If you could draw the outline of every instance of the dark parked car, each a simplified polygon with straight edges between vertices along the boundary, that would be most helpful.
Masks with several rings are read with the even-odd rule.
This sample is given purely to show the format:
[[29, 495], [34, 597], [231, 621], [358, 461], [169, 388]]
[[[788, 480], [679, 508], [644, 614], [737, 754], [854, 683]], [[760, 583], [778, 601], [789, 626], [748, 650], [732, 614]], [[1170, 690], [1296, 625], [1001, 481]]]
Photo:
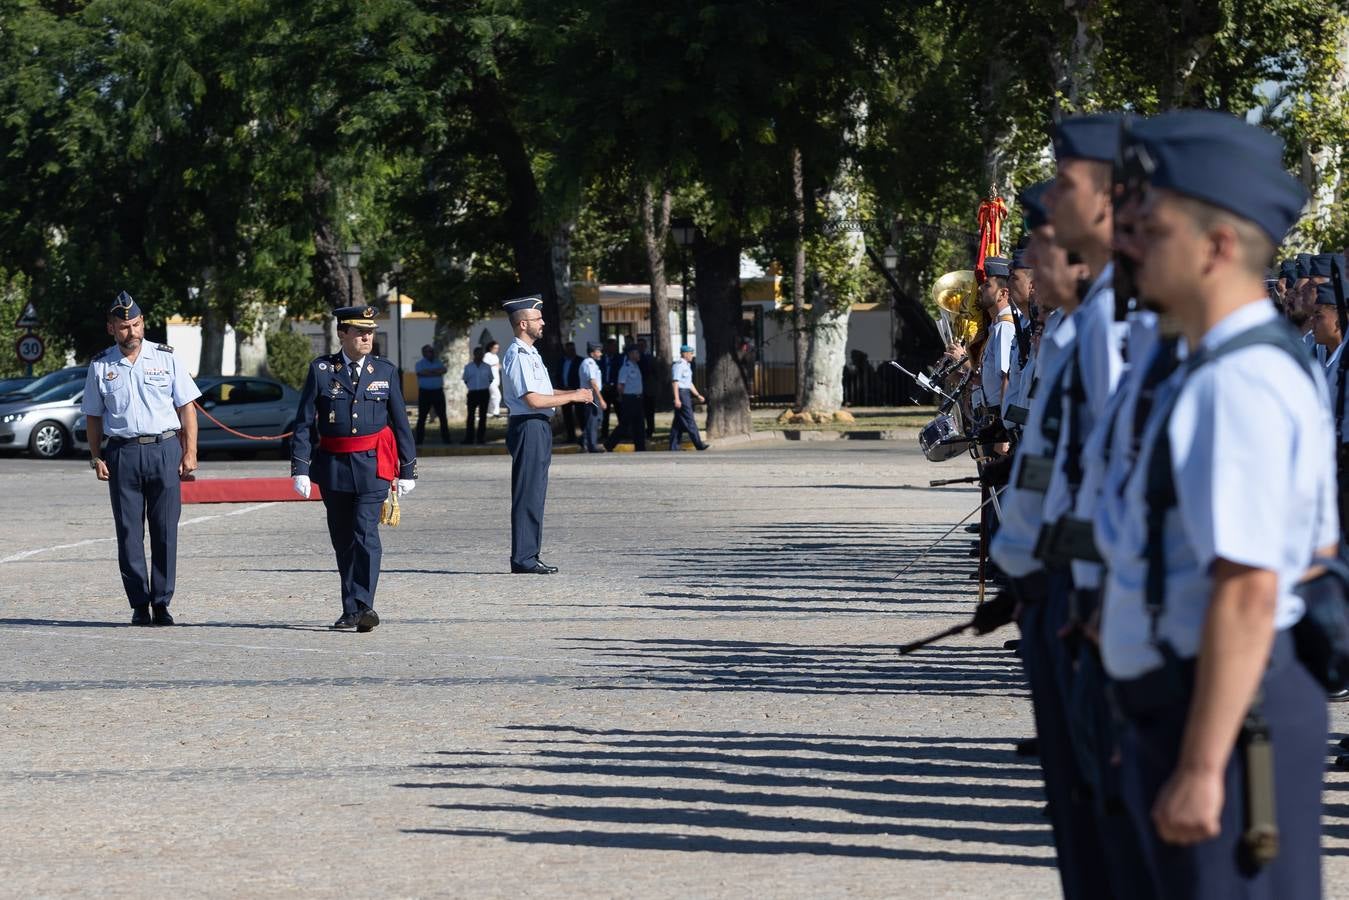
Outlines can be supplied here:
[[35, 379], [28, 380], [26, 384], [22, 384], [7, 390], [0, 390], [0, 403], [5, 403], [29, 399], [46, 392], [56, 386], [76, 381], [83, 383], [87, 373], [87, 366], [75, 366], [64, 368]]
[[[298, 404], [299, 392], [272, 379], [253, 376], [213, 376], [196, 379], [196, 383], [202, 392], [200, 404], [209, 415], [235, 431], [255, 437], [275, 436], [288, 432]], [[267, 441], [253, 440], [232, 434], [218, 426], [205, 415], [198, 415], [198, 445], [200, 449], [227, 449], [237, 454], [249, 454], [263, 450], [288, 451], [288, 441], [281, 439]]]

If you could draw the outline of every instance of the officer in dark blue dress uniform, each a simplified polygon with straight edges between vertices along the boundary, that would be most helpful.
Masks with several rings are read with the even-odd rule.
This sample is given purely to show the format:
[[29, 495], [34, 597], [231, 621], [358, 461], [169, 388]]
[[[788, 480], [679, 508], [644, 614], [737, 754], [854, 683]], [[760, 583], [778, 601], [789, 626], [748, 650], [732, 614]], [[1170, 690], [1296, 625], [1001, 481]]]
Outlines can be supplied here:
[[396, 366], [372, 354], [377, 312], [372, 306], [335, 309], [342, 349], [338, 353], [322, 356], [311, 362], [294, 424], [292, 443], [292, 474], [295, 492], [308, 498], [311, 478], [320, 487], [341, 582], [342, 615], [332, 627], [367, 632], [380, 623], [373, 607], [383, 549], [378, 531], [381, 509], [393, 482], [400, 496], [415, 488], [416, 468], [415, 445]]
[[[107, 331], [118, 343], [94, 358], [89, 367], [81, 407], [86, 416], [91, 453], [90, 464], [99, 480], [108, 481], [116, 526], [120, 575], [133, 612], [132, 625], [173, 625], [169, 608], [175, 589], [177, 529], [181, 510], [181, 478], [195, 470], [197, 422], [192, 403], [201, 395], [186, 368], [167, 345], [145, 345], [143, 313], [131, 296], [122, 291], [107, 314]], [[144, 539], [148, 520], [152, 560], [151, 571], [147, 573]], [[100, 447], [105, 434], [108, 439], [106, 448]]]

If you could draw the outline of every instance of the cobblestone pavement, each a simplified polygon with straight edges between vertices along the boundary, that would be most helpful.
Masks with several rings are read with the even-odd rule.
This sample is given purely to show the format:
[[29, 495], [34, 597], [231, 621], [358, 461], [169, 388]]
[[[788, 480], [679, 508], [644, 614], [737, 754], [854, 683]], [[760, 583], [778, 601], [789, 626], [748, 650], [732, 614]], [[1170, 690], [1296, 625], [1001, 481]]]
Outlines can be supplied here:
[[[0, 895], [227, 896], [968, 897], [1043, 898], [1057, 893], [1036, 767], [1009, 752], [1032, 729], [1026, 692], [1004, 634], [956, 640], [903, 659], [894, 646], [954, 622], [974, 603], [967, 535], [959, 532], [900, 580], [892, 576], [978, 501], [969, 487], [927, 488], [928, 478], [966, 474], [967, 460], [931, 466], [910, 442], [764, 443], [706, 453], [558, 457], [554, 463], [544, 556], [563, 571], [549, 578], [506, 575], [509, 461], [503, 458], [430, 459], [387, 544], [377, 604], [385, 624], [367, 636], [325, 630], [340, 610], [320, 505], [289, 503], [185, 508], [175, 629], [131, 629], [119, 586], [107, 496], [83, 463], [0, 458], [0, 487], [7, 501], [0, 564], [0, 824], [9, 850]], [[1349, 884], [1347, 779], [1333, 774], [1327, 796], [1327, 886], [1332, 895]], [[208, 462], [203, 477], [285, 473], [281, 462]]]

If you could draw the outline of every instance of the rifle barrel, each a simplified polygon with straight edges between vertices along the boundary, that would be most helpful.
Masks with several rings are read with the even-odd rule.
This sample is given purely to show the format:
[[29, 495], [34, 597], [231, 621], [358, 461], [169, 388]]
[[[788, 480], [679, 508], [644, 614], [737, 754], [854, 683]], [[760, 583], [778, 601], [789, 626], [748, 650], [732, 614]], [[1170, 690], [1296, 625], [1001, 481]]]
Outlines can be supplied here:
[[951, 627], [936, 634], [900, 646], [897, 652], [901, 655], [907, 655], [917, 650], [946, 638], [960, 634], [972, 626], [973, 622], [966, 622]]

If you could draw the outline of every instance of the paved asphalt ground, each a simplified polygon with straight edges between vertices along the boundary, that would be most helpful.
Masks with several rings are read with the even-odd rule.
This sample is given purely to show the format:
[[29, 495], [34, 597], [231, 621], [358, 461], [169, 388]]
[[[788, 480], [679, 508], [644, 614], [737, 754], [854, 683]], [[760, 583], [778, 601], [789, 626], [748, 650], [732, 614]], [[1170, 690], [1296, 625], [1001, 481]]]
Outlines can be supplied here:
[[[969, 462], [925, 463], [913, 441], [823, 444], [757, 443], [706, 453], [558, 457], [554, 463], [544, 557], [563, 570], [557, 577], [507, 576], [509, 462], [505, 457], [428, 459], [398, 529], [385, 532], [385, 569], [377, 600], [385, 624], [367, 636], [325, 630], [340, 611], [319, 503], [186, 507], [182, 525], [175, 629], [131, 629], [117, 574], [107, 493], [82, 462], [0, 458], [5, 517], [0, 562], [0, 826], [7, 847], [0, 896], [958, 897], [1043, 898], [1057, 894], [1036, 767], [1011, 755], [1011, 743], [1032, 730], [1027, 695], [1004, 634], [955, 641], [903, 659], [894, 646], [957, 621], [975, 600], [963, 533], [899, 581], [891, 575], [977, 502], [969, 487], [928, 489], [928, 478], [965, 474]], [[1349, 897], [1349, 779], [1329, 776], [1326, 871], [1329, 894]], [[202, 477], [284, 473], [284, 463], [207, 461]]]

